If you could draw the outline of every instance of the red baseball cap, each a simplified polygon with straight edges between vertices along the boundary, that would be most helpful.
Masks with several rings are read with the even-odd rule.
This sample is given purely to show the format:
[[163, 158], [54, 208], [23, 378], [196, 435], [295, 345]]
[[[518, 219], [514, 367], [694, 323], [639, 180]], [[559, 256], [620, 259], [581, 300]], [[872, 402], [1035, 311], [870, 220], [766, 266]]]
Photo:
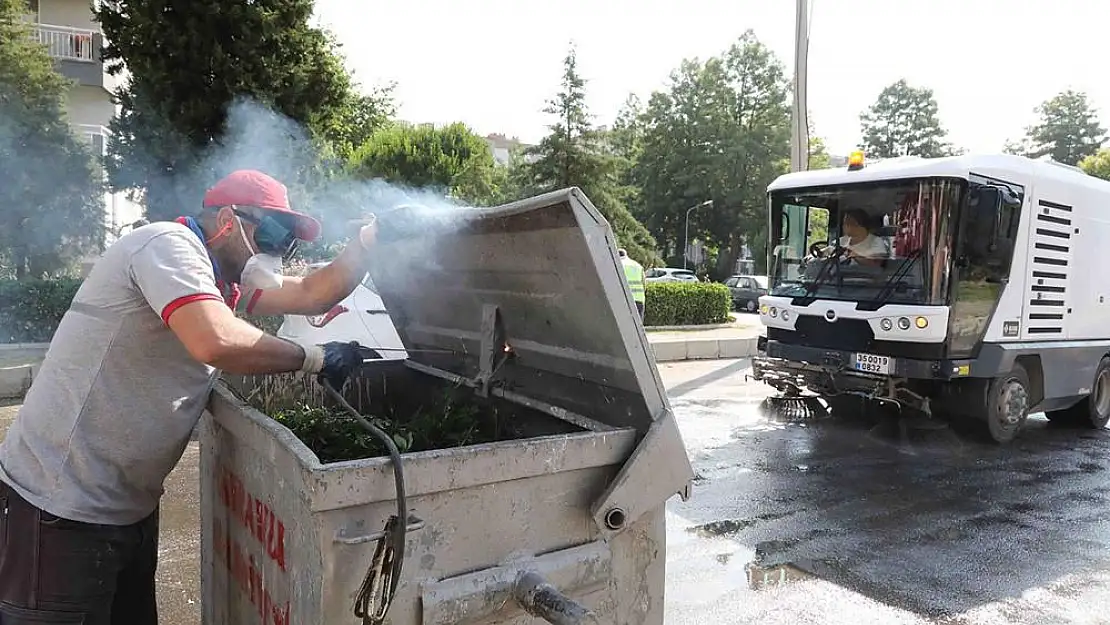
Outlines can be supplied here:
[[219, 181], [206, 192], [203, 201], [203, 206], [207, 208], [229, 206], [255, 207], [293, 216], [295, 220], [294, 234], [297, 238], [310, 243], [320, 235], [321, 227], [319, 221], [308, 215], [292, 210], [289, 205], [288, 192], [285, 185], [263, 172], [245, 169], [232, 172]]

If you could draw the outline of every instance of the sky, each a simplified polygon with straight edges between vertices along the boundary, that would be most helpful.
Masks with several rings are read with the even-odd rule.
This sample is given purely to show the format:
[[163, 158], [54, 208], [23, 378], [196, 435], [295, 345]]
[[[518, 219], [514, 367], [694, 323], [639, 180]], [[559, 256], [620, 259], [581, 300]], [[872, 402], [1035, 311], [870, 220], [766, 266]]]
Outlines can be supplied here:
[[[597, 124], [610, 124], [630, 92], [646, 100], [652, 91], [666, 89], [670, 73], [686, 58], [705, 58], [724, 52], [747, 28], [772, 49], [793, 76], [795, 2], [788, 0], [628, 0], [539, 2], [528, 0], [317, 0], [317, 20], [336, 34], [353, 75], [363, 86], [395, 82], [399, 117], [412, 122], [464, 122], [479, 134], [498, 132], [534, 143], [546, 133], [545, 102], [559, 90], [562, 62], [572, 40], [577, 47], [579, 68], [585, 80], [589, 105]], [[845, 155], [859, 143], [859, 114], [873, 102], [884, 87], [904, 77], [913, 86], [933, 89], [942, 122], [953, 144], [973, 152], [997, 152], [1036, 120], [1034, 107], [1065, 88], [1085, 91], [1100, 113], [1110, 107], [1110, 93], [1102, 47], [1110, 20], [1110, 4], [1089, 0], [1020, 1], [982, 0], [811, 0], [808, 106], [817, 135], [825, 139], [832, 154]]]

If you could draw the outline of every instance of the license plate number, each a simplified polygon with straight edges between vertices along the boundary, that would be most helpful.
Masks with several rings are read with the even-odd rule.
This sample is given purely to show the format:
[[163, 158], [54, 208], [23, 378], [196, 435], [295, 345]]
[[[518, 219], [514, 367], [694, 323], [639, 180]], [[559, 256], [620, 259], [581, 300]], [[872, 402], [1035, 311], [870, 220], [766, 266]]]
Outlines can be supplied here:
[[894, 361], [891, 357], [870, 354], [856, 353], [854, 361], [855, 370], [870, 373], [885, 374], [889, 374], [893, 367]]

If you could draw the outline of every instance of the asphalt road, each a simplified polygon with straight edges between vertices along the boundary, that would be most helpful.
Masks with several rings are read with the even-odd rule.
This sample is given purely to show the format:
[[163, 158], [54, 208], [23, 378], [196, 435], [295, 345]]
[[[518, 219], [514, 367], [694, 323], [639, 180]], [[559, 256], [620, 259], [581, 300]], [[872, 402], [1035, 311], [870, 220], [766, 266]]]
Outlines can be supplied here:
[[[766, 624], [1007, 624], [1110, 623], [1110, 543], [1110, 504], [1105, 493], [1110, 463], [1110, 433], [1055, 429], [1038, 418], [1017, 445], [1005, 450], [979, 441], [972, 431], [917, 432], [905, 440], [863, 418], [776, 423], [759, 416], [756, 407], [767, 391], [745, 380], [746, 360], [664, 364], [660, 367], [697, 474], [693, 498], [685, 503], [674, 497], [668, 505], [667, 625], [755, 623]], [[163, 625], [199, 624], [197, 448], [193, 442], [167, 484], [160, 551], [159, 595]], [[6, 430], [17, 406], [0, 407], [0, 430]], [[757, 587], [753, 588], [746, 569], [754, 562]]]
[[[691, 501], [672, 500], [669, 510], [667, 625], [718, 623], [897, 623], [1010, 624], [1110, 623], [1110, 506], [1106, 494], [1110, 464], [1110, 433], [1055, 428], [1039, 416], [1016, 445], [1004, 450], [983, 441], [976, 429], [912, 431], [904, 438], [884, 420], [834, 418], [789, 424], [772, 422], [759, 415], [756, 406], [766, 391], [743, 381], [747, 361], [663, 365], [675, 409], [698, 477]], [[754, 579], [761, 589], [753, 589], [745, 569], [756, 562]]]

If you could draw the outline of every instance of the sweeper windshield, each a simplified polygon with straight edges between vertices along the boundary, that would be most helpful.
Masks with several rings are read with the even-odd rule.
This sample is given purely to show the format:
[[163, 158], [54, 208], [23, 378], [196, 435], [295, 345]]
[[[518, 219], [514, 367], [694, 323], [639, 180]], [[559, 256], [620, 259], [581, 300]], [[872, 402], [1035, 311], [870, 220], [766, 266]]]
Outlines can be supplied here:
[[857, 301], [864, 308], [876, 308], [886, 303], [938, 305], [946, 303], [953, 228], [966, 181], [941, 178], [921, 178], [775, 191], [770, 196], [771, 240], [773, 244], [770, 261], [771, 295], [811, 300], [819, 299]]

